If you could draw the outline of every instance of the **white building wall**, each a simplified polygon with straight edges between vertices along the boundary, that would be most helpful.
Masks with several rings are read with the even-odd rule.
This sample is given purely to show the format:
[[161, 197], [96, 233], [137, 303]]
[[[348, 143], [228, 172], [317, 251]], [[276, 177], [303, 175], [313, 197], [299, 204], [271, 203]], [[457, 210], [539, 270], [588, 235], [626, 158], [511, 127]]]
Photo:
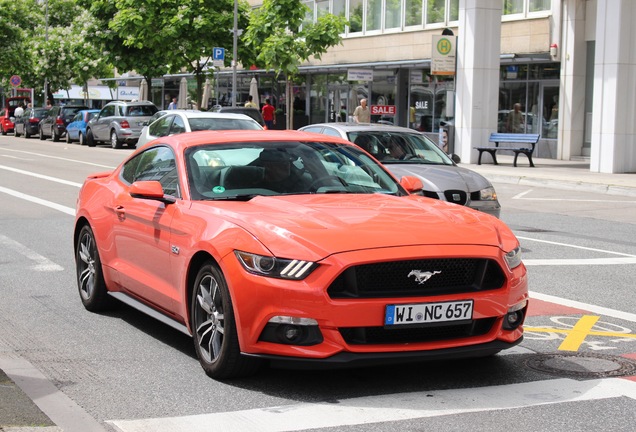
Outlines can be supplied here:
[[594, 108], [592, 124], [592, 138], [590, 168], [592, 172], [617, 173], [636, 172], [636, 42], [636, 27], [632, 26], [636, 19], [636, 3], [632, 0], [610, 0], [598, 2], [597, 12], [594, 90]]

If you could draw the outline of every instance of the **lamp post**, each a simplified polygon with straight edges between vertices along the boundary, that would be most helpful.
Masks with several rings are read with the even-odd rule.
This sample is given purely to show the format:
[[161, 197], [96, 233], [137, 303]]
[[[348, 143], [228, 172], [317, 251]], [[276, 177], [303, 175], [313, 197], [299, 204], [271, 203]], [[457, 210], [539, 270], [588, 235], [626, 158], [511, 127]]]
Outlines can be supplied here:
[[234, 6], [233, 39], [233, 46], [232, 69], [233, 67], [232, 76], [232, 107], [236, 107], [236, 91], [237, 83], [236, 85], [237, 77], [237, 49], [238, 27], [238, 0], [234, 0]]
[[[48, 42], [48, 0], [46, 0], [45, 3], [45, 42]], [[46, 101], [48, 97], [48, 80], [45, 74], [44, 87], [44, 92], [43, 105], [41, 106], [45, 107], [46, 105]], [[33, 106], [35, 106], [35, 101], [33, 101]]]

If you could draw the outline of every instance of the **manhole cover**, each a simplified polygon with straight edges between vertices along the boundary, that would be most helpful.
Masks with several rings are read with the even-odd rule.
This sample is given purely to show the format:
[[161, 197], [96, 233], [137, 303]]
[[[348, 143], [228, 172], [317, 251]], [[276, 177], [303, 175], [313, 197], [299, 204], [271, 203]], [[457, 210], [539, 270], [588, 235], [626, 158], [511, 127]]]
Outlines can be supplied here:
[[524, 360], [525, 365], [535, 370], [561, 376], [566, 376], [587, 379], [636, 375], [636, 363], [626, 358], [615, 356], [587, 353], [555, 353], [551, 354], [539, 354], [533, 355]]

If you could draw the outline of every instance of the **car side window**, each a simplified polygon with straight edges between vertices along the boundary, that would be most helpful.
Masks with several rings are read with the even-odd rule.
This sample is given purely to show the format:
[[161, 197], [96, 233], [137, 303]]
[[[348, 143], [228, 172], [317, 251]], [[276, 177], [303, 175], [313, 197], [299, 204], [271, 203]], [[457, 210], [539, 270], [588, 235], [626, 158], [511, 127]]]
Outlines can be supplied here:
[[178, 116], [174, 116], [174, 120], [171, 125], [169, 134], [171, 135], [176, 134], [185, 133], [186, 129], [185, 124], [182, 118]]
[[146, 150], [124, 164], [121, 176], [122, 180], [129, 184], [139, 181], [159, 181], [163, 188], [165, 194], [172, 195], [176, 197], [180, 197], [180, 189], [178, 179], [175, 157], [171, 149], [163, 146], [158, 146]]
[[160, 137], [166, 136], [169, 134], [170, 126], [175, 116], [164, 116], [164, 117], [156, 121], [149, 126], [149, 133], [151, 136]]

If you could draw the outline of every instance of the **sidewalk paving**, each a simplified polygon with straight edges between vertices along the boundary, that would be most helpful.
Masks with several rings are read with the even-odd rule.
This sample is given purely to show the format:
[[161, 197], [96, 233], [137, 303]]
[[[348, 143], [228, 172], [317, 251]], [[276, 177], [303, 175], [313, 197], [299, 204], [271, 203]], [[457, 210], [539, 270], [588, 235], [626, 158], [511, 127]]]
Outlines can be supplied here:
[[566, 161], [550, 159], [533, 159], [535, 167], [530, 167], [524, 157], [518, 157], [518, 167], [513, 167], [513, 156], [497, 155], [499, 166], [491, 163], [481, 163], [483, 165], [459, 163], [460, 166], [476, 171], [494, 183], [499, 182], [560, 189], [585, 191], [625, 196], [636, 197], [636, 173], [624, 174], [611, 174], [591, 172], [589, 160]]
[[[534, 159], [535, 167], [529, 167], [526, 160], [520, 157], [517, 168], [513, 166], [513, 156], [497, 155], [499, 165], [485, 163], [481, 165], [462, 163], [458, 165], [480, 173], [494, 183], [508, 183], [560, 189], [586, 191], [598, 193], [636, 197], [636, 174], [607, 174], [590, 172], [588, 160], [565, 161], [549, 159]], [[0, 369], [0, 432], [63, 432], [62, 428], [56, 425], [16, 383]], [[68, 415], [72, 416], [76, 410], [70, 408]]]

